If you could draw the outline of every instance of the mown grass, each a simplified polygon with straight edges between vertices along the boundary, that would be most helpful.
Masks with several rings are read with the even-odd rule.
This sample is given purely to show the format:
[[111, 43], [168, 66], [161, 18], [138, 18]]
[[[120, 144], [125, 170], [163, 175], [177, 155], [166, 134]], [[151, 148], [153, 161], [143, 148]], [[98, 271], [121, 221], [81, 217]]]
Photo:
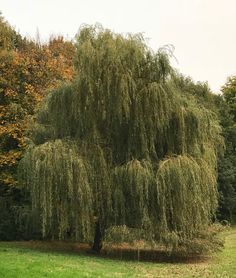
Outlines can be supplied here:
[[231, 278], [236, 277], [236, 227], [224, 233], [226, 237], [225, 248], [222, 252], [217, 254], [212, 258], [196, 263], [148, 263], [133, 261], [126, 261], [114, 260], [92, 256], [75, 250], [72, 244], [67, 246], [62, 252], [63, 244], [47, 243], [31, 242], [0, 242], [0, 278], [55, 277], [114, 277], [187, 277], [214, 277]]
[[210, 267], [210, 269], [216, 276], [212, 276], [215, 277], [236, 277], [236, 227], [233, 228], [235, 229], [230, 229], [230, 230], [224, 233], [225, 239], [226, 237], [225, 243], [225, 247], [222, 252], [215, 256], [213, 263]]

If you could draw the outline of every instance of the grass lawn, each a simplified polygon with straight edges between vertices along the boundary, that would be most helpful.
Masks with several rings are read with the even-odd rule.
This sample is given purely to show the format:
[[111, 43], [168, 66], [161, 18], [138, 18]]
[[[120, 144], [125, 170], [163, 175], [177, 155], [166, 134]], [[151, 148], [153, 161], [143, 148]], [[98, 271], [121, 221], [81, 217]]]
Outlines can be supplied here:
[[[45, 245], [36, 242], [0, 242], [0, 278], [9, 278], [59, 277], [115, 277], [164, 277], [168, 278], [175, 277], [210, 277], [231, 278], [236, 277], [236, 227], [224, 233], [226, 237], [225, 249], [211, 258], [203, 262], [195, 263], [178, 263], [173, 264], [167, 263], [151, 263], [131, 261], [124, 261], [107, 259], [87, 255], [81, 252], [69, 251], [59, 251], [62, 247], [52, 243]], [[72, 245], [67, 248], [71, 248], [72, 249]]]

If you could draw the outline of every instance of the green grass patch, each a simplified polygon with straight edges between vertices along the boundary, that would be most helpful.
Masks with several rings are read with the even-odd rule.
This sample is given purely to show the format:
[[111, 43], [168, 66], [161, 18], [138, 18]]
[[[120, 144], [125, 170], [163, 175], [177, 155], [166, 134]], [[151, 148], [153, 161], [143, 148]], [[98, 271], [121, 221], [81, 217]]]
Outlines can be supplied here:
[[86, 254], [82, 247], [78, 251], [78, 246], [71, 243], [64, 243], [26, 242], [0, 242], [0, 278], [6, 278], [63, 277], [116, 277], [187, 277], [210, 277], [231, 278], [236, 277], [236, 228], [224, 232], [225, 240], [225, 247], [223, 251], [216, 254], [211, 258], [197, 263], [151, 263], [132, 261], [113, 260], [108, 258], [97, 257]]

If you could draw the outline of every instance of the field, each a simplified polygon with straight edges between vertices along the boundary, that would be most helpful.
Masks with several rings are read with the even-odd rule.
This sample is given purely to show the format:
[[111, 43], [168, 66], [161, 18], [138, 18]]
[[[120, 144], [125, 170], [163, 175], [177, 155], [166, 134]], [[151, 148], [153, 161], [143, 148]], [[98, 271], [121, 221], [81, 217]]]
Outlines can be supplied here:
[[93, 256], [81, 251], [76, 250], [74, 245], [68, 243], [65, 249], [62, 244], [35, 242], [0, 242], [0, 278], [7, 278], [62, 277], [114, 277], [174, 277], [202, 277], [200, 278], [209, 277], [231, 278], [236, 277], [236, 227], [224, 232], [225, 240], [225, 249], [212, 257], [197, 263], [151, 263], [132, 261], [128, 261], [114, 260], [106, 258]]

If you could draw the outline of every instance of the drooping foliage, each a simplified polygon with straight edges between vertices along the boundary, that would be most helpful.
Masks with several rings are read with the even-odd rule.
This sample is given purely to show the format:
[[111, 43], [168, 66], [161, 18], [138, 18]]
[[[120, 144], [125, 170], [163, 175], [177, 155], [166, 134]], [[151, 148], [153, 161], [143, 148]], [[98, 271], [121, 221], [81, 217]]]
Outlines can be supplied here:
[[217, 179], [219, 195], [219, 205], [217, 213], [217, 218], [221, 221], [226, 220], [233, 224], [236, 220], [236, 161], [235, 157], [236, 139], [236, 127], [235, 123], [236, 99], [236, 80], [234, 76], [229, 77], [226, 83], [221, 90], [223, 94], [216, 94], [212, 93], [207, 83], [198, 82], [194, 83], [190, 77], [185, 77], [178, 73], [174, 75], [174, 80], [177, 86], [190, 95], [194, 95], [198, 103], [215, 112], [218, 116], [220, 124], [222, 128], [222, 134], [225, 142], [223, 151], [218, 157], [218, 166], [217, 173], [218, 171]]
[[159, 193], [158, 198], [161, 222], [160, 229], [163, 234], [165, 234], [167, 230], [176, 231], [189, 238], [193, 237], [197, 231], [201, 230], [202, 226], [203, 225], [207, 226], [216, 206], [217, 201], [215, 188], [216, 178], [209, 165], [204, 159], [197, 161], [186, 155], [179, 155], [179, 156], [161, 161], [157, 174], [158, 181], [157, 179]]
[[217, 151], [221, 141], [220, 130], [215, 114], [198, 104], [192, 96], [186, 95], [172, 80], [171, 76], [173, 71], [169, 63], [168, 56], [163, 49], [155, 53], [148, 48], [140, 35], [123, 36], [98, 27], [83, 27], [77, 38], [77, 53], [75, 61], [77, 76], [73, 81], [51, 92], [42, 106], [30, 131], [31, 145], [21, 162], [19, 172], [22, 179], [31, 191], [33, 206], [40, 209], [44, 236], [59, 238], [66, 238], [70, 237], [86, 241], [103, 236], [106, 229], [113, 226], [125, 226], [140, 230], [140, 236], [151, 242], [165, 241], [168, 234], [175, 234], [179, 244], [197, 237], [198, 233], [209, 225], [217, 207], [216, 170]]

